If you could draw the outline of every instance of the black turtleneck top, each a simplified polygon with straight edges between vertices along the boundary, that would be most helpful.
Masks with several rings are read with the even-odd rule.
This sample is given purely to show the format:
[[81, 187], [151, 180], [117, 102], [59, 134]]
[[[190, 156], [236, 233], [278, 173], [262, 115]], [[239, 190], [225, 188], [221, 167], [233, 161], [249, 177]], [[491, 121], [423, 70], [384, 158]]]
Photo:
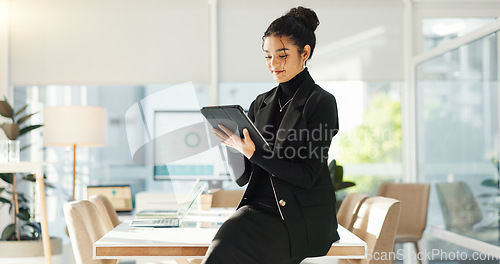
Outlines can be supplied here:
[[[304, 70], [285, 83], [279, 83], [278, 88], [278, 97], [279, 101], [274, 112], [275, 114], [273, 118], [271, 118], [272, 122], [272, 130], [266, 130], [265, 137], [272, 149], [275, 143], [272, 139], [276, 139], [276, 134], [288, 107], [293, 97], [307, 75], [309, 74], [306, 67]], [[250, 204], [270, 213], [279, 214], [276, 203], [270, 180], [270, 176], [267, 172], [265, 175], [258, 175], [256, 179], [257, 182], [254, 195]], [[249, 109], [250, 113], [254, 111], [253, 102]]]

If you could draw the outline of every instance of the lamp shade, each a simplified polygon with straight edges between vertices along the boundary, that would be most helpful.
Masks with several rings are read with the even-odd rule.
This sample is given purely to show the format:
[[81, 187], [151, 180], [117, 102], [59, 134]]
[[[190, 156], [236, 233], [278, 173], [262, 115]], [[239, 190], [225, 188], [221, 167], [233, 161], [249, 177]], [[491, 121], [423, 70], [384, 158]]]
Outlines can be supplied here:
[[107, 138], [107, 113], [105, 108], [94, 106], [52, 106], [44, 108], [44, 116], [43, 137], [45, 146], [69, 146], [73, 145], [80, 146], [96, 147], [105, 145]]

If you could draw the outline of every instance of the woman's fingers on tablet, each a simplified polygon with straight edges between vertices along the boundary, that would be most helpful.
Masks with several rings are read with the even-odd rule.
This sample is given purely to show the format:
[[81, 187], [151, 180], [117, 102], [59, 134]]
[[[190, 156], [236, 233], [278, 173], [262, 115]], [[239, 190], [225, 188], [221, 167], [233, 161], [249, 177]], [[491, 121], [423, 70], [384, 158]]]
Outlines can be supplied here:
[[227, 140], [229, 138], [225, 133], [220, 131], [216, 129], [213, 129], [214, 132], [216, 136], [223, 140]]
[[221, 143], [225, 145], [240, 151], [241, 153], [242, 149], [242, 143], [243, 143], [241, 138], [233, 133], [233, 132], [222, 125], [219, 124], [219, 128], [223, 131], [222, 132], [214, 128], [214, 130], [216, 134], [222, 141]]
[[216, 135], [219, 135], [224, 134], [224, 133], [217, 129], [213, 128], [212, 129]]
[[234, 146], [232, 138], [225, 134], [225, 132], [222, 132], [214, 128], [215, 129], [213, 129], [216, 136], [220, 139], [221, 139], [221, 143], [227, 146], [235, 148], [234, 147]]
[[224, 125], [219, 124], [219, 126], [227, 136], [232, 136], [233, 134], [230, 130], [223, 126]]

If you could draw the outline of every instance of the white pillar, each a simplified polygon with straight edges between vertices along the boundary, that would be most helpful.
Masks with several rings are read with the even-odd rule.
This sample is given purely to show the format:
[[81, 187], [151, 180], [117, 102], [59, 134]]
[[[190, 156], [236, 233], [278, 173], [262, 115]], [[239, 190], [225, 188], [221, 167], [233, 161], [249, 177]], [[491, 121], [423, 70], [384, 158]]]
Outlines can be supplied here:
[[[8, 0], [0, 0], [0, 98], [7, 96], [9, 88], [9, 45], [9, 9]], [[0, 210], [0, 232], [2, 232], [5, 226], [7, 226], [10, 221], [8, 206], [4, 206]], [[6, 137], [2, 130], [0, 130], [0, 139], [6, 139]], [[2, 180], [0, 180], [0, 187], [5, 187], [8, 185]], [[0, 123], [2, 123], [6, 118], [0, 117]]]
[[218, 23], [217, 0], [208, 0], [209, 6], [209, 12], [210, 26], [209, 30], [210, 34], [210, 73], [209, 96], [209, 103], [212, 105], [217, 105], [219, 101], [218, 96], [219, 68], [218, 70]]
[[0, 0], [0, 95], [2, 99], [5, 94], [7, 96], [8, 94], [10, 83], [9, 64], [10, 66], [9, 57], [9, 0]]
[[411, 0], [403, 0], [404, 6], [403, 18], [404, 28], [403, 36], [404, 50], [404, 83], [402, 93], [402, 102], [401, 106], [402, 116], [402, 128], [403, 140], [402, 144], [403, 158], [403, 176], [402, 178], [403, 182], [417, 182], [417, 161], [416, 118], [416, 99], [414, 66], [413, 65], [413, 43], [414, 39], [413, 24], [413, 4]]

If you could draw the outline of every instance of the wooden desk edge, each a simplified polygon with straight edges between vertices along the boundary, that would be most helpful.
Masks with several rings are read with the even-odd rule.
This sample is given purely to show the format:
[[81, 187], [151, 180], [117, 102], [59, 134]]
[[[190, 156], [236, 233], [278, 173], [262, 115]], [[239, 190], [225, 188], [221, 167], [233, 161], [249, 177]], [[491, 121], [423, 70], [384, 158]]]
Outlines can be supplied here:
[[[148, 246], [94, 246], [95, 259], [101, 259], [121, 256], [118, 258], [125, 257], [153, 257], [157, 256], [196, 257], [200, 257], [205, 255], [209, 246], [156, 246], [152, 247]], [[326, 256], [333, 256], [340, 257], [345, 256], [351, 258], [365, 258], [365, 246], [359, 245], [361, 246], [332, 246]]]

